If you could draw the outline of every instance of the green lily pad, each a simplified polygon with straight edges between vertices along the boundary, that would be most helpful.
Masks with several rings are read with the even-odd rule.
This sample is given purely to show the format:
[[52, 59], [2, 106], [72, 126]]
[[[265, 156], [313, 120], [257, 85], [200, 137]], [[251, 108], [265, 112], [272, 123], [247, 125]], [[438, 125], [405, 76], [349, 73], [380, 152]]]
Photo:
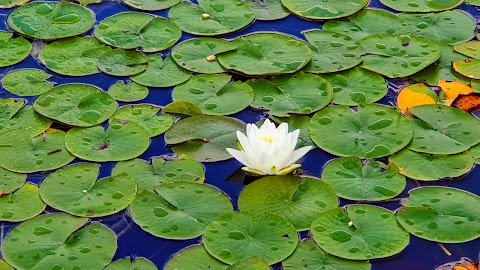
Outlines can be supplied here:
[[[20, 6], [28, 2], [30, 0], [4, 0], [0, 1], [0, 8], [11, 8], [16, 6]], [[0, 261], [0, 270], [4, 270], [2, 267], [1, 260]], [[6, 269], [12, 269], [7, 267]]]
[[324, 168], [322, 172], [322, 180], [329, 184], [334, 189], [338, 196], [346, 199], [358, 201], [380, 201], [392, 198], [402, 193], [406, 186], [406, 180], [404, 176], [399, 173], [395, 166], [387, 166], [383, 163], [378, 161], [368, 160], [363, 164], [361, 160], [357, 157], [344, 157], [329, 162]]
[[64, 2], [34, 2], [26, 4], [16, 9], [10, 13], [7, 19], [8, 26], [13, 30], [22, 34], [36, 39], [49, 40], [64, 38], [83, 34], [93, 27], [95, 21], [93, 12], [79, 5], [63, 1]]
[[478, 0], [465, 0], [465, 3], [469, 5], [478, 6], [480, 6], [480, 1]]
[[14, 33], [0, 31], [0, 67], [10, 66], [22, 61], [29, 56], [32, 47], [31, 43], [22, 37], [12, 38]]
[[255, 93], [255, 98], [251, 106], [258, 109], [263, 108], [268, 110], [271, 115], [280, 116], [286, 116], [291, 113], [304, 114], [309, 114], [327, 106], [333, 98], [333, 89], [329, 82], [317, 75], [300, 72], [296, 74], [272, 78], [271, 81], [261, 78], [250, 79], [247, 83], [252, 87]]
[[74, 0], [79, 3], [83, 6], [86, 6], [92, 4], [97, 4], [102, 2], [102, 0]]
[[115, 261], [111, 263], [106, 267], [105, 266], [104, 270], [158, 270], [158, 268], [153, 263], [148, 260], [144, 258], [138, 258], [132, 263], [129, 257], [125, 259], [123, 259]]
[[347, 260], [330, 255], [322, 250], [311, 240], [306, 240], [299, 243], [294, 253], [288, 258], [282, 262], [283, 269], [288, 270], [299, 270], [303, 269], [307, 270], [309, 269], [313, 270], [320, 269], [343, 270], [371, 270], [371, 264], [366, 261], [353, 261]]
[[326, 183], [312, 178], [302, 178], [295, 176], [272, 176], [259, 179], [248, 185], [241, 193], [238, 200], [238, 206], [241, 211], [249, 211], [255, 213], [267, 211], [281, 216], [291, 222], [297, 231], [301, 231], [308, 230], [312, 222], [324, 211], [337, 207], [339, 202], [334, 190]]
[[129, 81], [126, 85], [124, 81], [119, 81], [112, 85], [108, 90], [108, 92], [112, 98], [118, 101], [126, 102], [130, 102], [139, 101], [144, 99], [148, 96], [149, 92], [148, 88], [135, 82]]
[[150, 141], [147, 131], [139, 125], [132, 122], [122, 121], [118, 121], [115, 123], [111, 122], [107, 130], [100, 126], [96, 126], [87, 128], [73, 128], [68, 131], [65, 138], [65, 146], [75, 156], [85, 160], [98, 162], [119, 161], [126, 160], [138, 157], [148, 149]]
[[399, 253], [409, 244], [409, 234], [398, 223], [394, 214], [386, 209], [374, 206], [364, 205], [349, 205], [345, 210], [341, 208], [336, 208], [322, 213], [319, 218], [312, 223], [312, 236], [316, 243], [326, 252], [330, 254], [341, 258], [353, 260], [365, 260], [389, 257]]
[[474, 41], [472, 42], [467, 42], [459, 44], [457, 44], [454, 46], [454, 50], [466, 56], [476, 59], [480, 59], [480, 42], [478, 41]]
[[0, 119], [0, 134], [8, 131], [20, 129], [25, 133], [29, 134], [33, 137], [38, 135], [44, 132], [52, 125], [53, 121], [48, 118], [46, 118], [39, 114], [34, 110], [32, 106], [28, 106], [18, 111], [14, 116], [9, 119]]
[[436, 12], [445, 10], [452, 9], [463, 3], [463, 0], [421, 0], [407, 1], [385, 0], [379, 0], [382, 4], [392, 9], [403, 12], [418, 12], [422, 13], [431, 12]]
[[295, 0], [281, 0], [282, 4], [293, 13], [299, 16], [309, 19], [313, 19], [322, 20], [339, 18], [349, 16], [361, 10], [368, 4], [369, 0], [353, 0], [348, 2], [348, 3], [336, 1], [329, 1], [321, 3], [315, 0], [303, 0], [299, 1]]
[[162, 111], [165, 113], [169, 113], [169, 114], [178, 116], [181, 118], [186, 118], [192, 116], [193, 116], [203, 115], [203, 113], [199, 107], [192, 103], [188, 102], [181, 101], [177, 101], [168, 104], [164, 107]]
[[11, 193], [23, 186], [26, 180], [27, 175], [25, 174], [21, 174], [12, 172], [7, 170], [0, 167], [0, 196]]
[[227, 270], [271, 270], [270, 266], [264, 262], [264, 261], [257, 257], [253, 257], [249, 259], [248, 259], [235, 263], [235, 264], [228, 267]]
[[141, 48], [143, 52], [156, 52], [165, 50], [174, 45], [181, 38], [181, 32], [177, 25], [171, 21], [162, 17], [156, 17], [149, 14], [137, 12], [126, 12], [115, 15], [104, 20], [95, 28], [94, 35], [97, 39], [106, 44], [115, 47], [125, 49], [130, 49]]
[[187, 269], [193, 265], [194, 265], [200, 269], [219, 270], [225, 270], [229, 266], [217, 260], [208, 253], [202, 245], [194, 245], [182, 250], [178, 253], [172, 256], [165, 266], [163, 270], [168, 270]]
[[95, 38], [89, 37], [74, 37], [70, 38], [58, 40], [48, 44], [40, 51], [38, 58], [48, 69], [59, 74], [70, 76], [83, 76], [95, 74], [100, 72], [97, 66], [101, 55], [111, 50], [111, 48], [106, 46]]
[[191, 77], [192, 73], [178, 66], [169, 54], [163, 62], [161, 55], [149, 55], [148, 58], [148, 64], [147, 68], [144, 72], [130, 77], [131, 80], [138, 83], [142, 85], [153, 87], [170, 87], [175, 86], [181, 84], [185, 82]]
[[305, 71], [313, 73], [329, 73], [336, 72], [352, 68], [360, 64], [362, 61], [361, 57], [365, 54], [365, 52], [358, 42], [347, 36], [338, 33], [318, 30], [311, 30], [303, 33], [308, 41], [313, 47], [309, 47], [312, 49], [313, 53], [312, 61], [305, 66]]
[[0, 166], [12, 172], [29, 173], [52, 170], [62, 167], [71, 162], [75, 158], [65, 149], [65, 132], [57, 129], [47, 129], [44, 133], [32, 138], [31, 135], [23, 130], [13, 130], [0, 134], [0, 150], [2, 154], [0, 157]]
[[13, 268], [4, 261], [0, 259], [0, 270], [14, 270]]
[[100, 56], [98, 63], [98, 69], [107, 74], [114, 76], [130, 76], [138, 74], [146, 70], [148, 61], [148, 58], [142, 53], [138, 51], [119, 49], [111, 50], [104, 53]]
[[452, 155], [433, 155], [415, 152], [408, 149], [404, 149], [389, 158], [390, 162], [394, 163], [399, 169], [400, 173], [412, 179], [424, 181], [433, 181], [442, 179], [459, 177], [469, 172], [473, 168], [475, 164], [471, 154], [468, 152]]
[[321, 76], [332, 85], [333, 91], [333, 96], [332, 103], [342, 105], [355, 106], [361, 104], [369, 104], [377, 101], [383, 98], [388, 93], [387, 84], [384, 78], [378, 74], [370, 71], [355, 67], [355, 68], [334, 74], [325, 74]]
[[416, 73], [435, 62], [440, 58], [440, 48], [434, 43], [426, 38], [416, 37], [411, 37], [407, 35], [388, 35], [376, 35], [367, 37], [359, 41], [368, 55], [363, 56], [363, 61], [360, 67], [380, 74], [390, 78], [406, 77]]
[[223, 74], [202, 74], [193, 77], [184, 84], [176, 86], [173, 91], [172, 96], [174, 101], [186, 101], [194, 104], [198, 106], [204, 114], [213, 115], [227, 115], [236, 113], [241, 111], [251, 104], [254, 98], [254, 94], [252, 88], [247, 84], [239, 81], [230, 83], [232, 76]]
[[423, 105], [408, 109], [411, 113], [420, 119], [411, 119], [414, 130], [414, 136], [412, 141], [408, 148], [415, 151], [433, 154], [456, 154], [467, 150], [480, 142], [480, 123], [471, 115], [461, 110], [449, 106], [439, 105]]
[[[348, 17], [349, 22], [338, 20], [328, 20], [323, 26], [322, 30], [343, 34], [357, 41], [368, 36], [380, 34], [387, 34], [406, 35], [410, 34], [409, 26], [394, 14], [387, 11], [374, 9], [364, 9], [353, 15]], [[381, 21], [381, 24], [377, 23]]]
[[32, 218], [42, 213], [45, 208], [45, 204], [40, 197], [39, 192], [39, 188], [32, 184], [28, 183], [16, 191], [14, 193], [0, 196], [0, 221], [14, 222], [18, 222], [27, 220]]
[[174, 121], [172, 116], [168, 114], [159, 113], [161, 108], [152, 105], [144, 104], [137, 105], [131, 105], [120, 108], [112, 117], [110, 121], [112, 122], [121, 121], [126, 121], [135, 123], [139, 125], [146, 130], [150, 137], [154, 137], [159, 135], [163, 133], [167, 130], [172, 126]]
[[299, 70], [307, 64], [312, 59], [312, 52], [304, 42], [285, 35], [273, 33], [257, 33], [237, 38], [232, 42], [237, 48], [236, 50], [224, 53], [218, 56], [219, 63], [225, 68], [249, 75], [272, 75], [289, 73], [293, 73]]
[[27, 221], [12, 229], [5, 239], [2, 243], [2, 254], [5, 260], [11, 265], [17, 269], [45, 270], [57, 266], [66, 269], [72, 269], [76, 268], [85, 269], [101, 269], [109, 263], [110, 263], [117, 249], [117, 240], [115, 235], [109, 228], [96, 222], [91, 223], [86, 226], [88, 219], [75, 217], [65, 214], [50, 214], [37, 217]]
[[168, 17], [178, 25], [182, 31], [195, 35], [206, 36], [211, 36], [229, 33], [242, 29], [254, 21], [255, 16], [252, 9], [242, 1], [238, 0], [198, 0], [198, 6], [190, 3], [180, 3], [174, 6], [169, 10]]
[[290, 12], [282, 4], [280, 0], [246, 0], [245, 3], [252, 8], [255, 14], [255, 19], [259, 21], [265, 21], [278, 20], [286, 17], [290, 15]]
[[83, 217], [98, 217], [110, 215], [118, 212], [126, 208], [133, 200], [137, 192], [136, 182], [132, 177], [125, 173], [96, 181], [101, 167], [97, 164], [81, 163], [66, 167], [56, 171], [45, 178], [40, 186], [40, 195], [43, 201], [53, 208], [66, 212], [72, 215]]
[[196, 181], [202, 183], [205, 179], [205, 174], [204, 169], [201, 163], [197, 161], [184, 157], [172, 160], [165, 160], [154, 156], [151, 160], [151, 164], [140, 159], [134, 159], [120, 162], [112, 169], [112, 176], [114, 176], [126, 173], [130, 175], [136, 180], [139, 194], [143, 191], [147, 191], [151, 193], [155, 192], [155, 187], [165, 183], [183, 181]]
[[413, 135], [413, 130], [411, 125], [408, 120], [392, 109], [380, 105], [370, 104], [363, 107], [358, 107], [358, 114], [355, 114], [348, 106], [338, 106], [328, 107], [316, 113], [312, 118], [309, 129], [312, 141], [325, 151], [338, 156], [357, 156], [361, 158], [376, 158], [390, 155], [404, 148], [410, 141]]
[[156, 189], [157, 195], [146, 191], [137, 196], [129, 208], [133, 221], [140, 226], [146, 231], [158, 237], [169, 239], [192, 239], [202, 235], [207, 225], [214, 220], [223, 215], [233, 211], [233, 207], [231, 202], [227, 196], [220, 191], [212, 187], [200, 183], [190, 182], [171, 182], [159, 185]]
[[114, 114], [118, 105], [116, 101], [108, 94], [95, 86], [83, 84], [65, 84], [56, 87], [46, 93], [39, 96], [35, 101], [33, 105], [34, 110], [44, 116], [68, 125], [84, 127], [93, 126], [104, 122]]
[[287, 117], [280, 118], [276, 117], [270, 117], [275, 123], [280, 124], [284, 122], [288, 123], [288, 129], [290, 133], [298, 129], [300, 130], [300, 132], [297, 143], [296, 147], [299, 148], [307, 146], [317, 147], [312, 141], [310, 137], [308, 128], [311, 119], [308, 116], [292, 114]]
[[475, 20], [464, 12], [457, 10], [453, 10], [451, 11], [446, 11], [438, 13], [408, 14], [400, 14], [399, 18], [409, 24], [413, 35], [427, 38], [435, 42], [447, 44], [456, 44], [468, 41], [474, 37], [474, 33], [476, 26]]
[[293, 253], [297, 245], [299, 238], [294, 226], [285, 219], [279, 216], [268, 212], [260, 213], [255, 213], [236, 212], [224, 215], [212, 222], [206, 227], [203, 239], [206, 250], [213, 256], [219, 260], [228, 264], [233, 264], [257, 256], [268, 264], [273, 264], [281, 261]]
[[191, 157], [196, 160], [203, 162], [215, 162], [232, 158], [230, 154], [224, 149], [237, 147], [237, 140], [236, 131], [245, 131], [245, 125], [236, 119], [223, 116], [215, 116], [199, 115], [180, 120], [171, 127], [165, 134], [165, 142], [170, 145], [173, 151], [178, 155], [184, 154]]
[[410, 192], [410, 198], [402, 201], [402, 206], [398, 211], [397, 218], [402, 226], [415, 236], [432, 241], [446, 243], [461, 243], [476, 239], [480, 236], [480, 198], [473, 194], [461, 190], [444, 187], [426, 187], [416, 189]]
[[202, 73], [221, 73], [227, 71], [216, 61], [216, 56], [219, 54], [237, 49], [237, 46], [230, 42], [222, 39], [210, 38], [198, 38], [188, 40], [178, 45], [172, 50], [171, 54], [176, 63], [183, 68], [193, 72]]
[[[470, 153], [471, 153], [475, 163], [478, 164], [480, 164], [480, 144], [479, 144], [475, 146], [470, 149]], [[0, 186], [1, 188], [1, 184]]]
[[471, 59], [469, 60], [461, 61], [453, 63], [453, 68], [454, 70], [462, 75], [471, 79], [480, 79], [480, 60], [478, 59]]
[[21, 99], [16, 99], [11, 98], [7, 99], [0, 99], [0, 121], [6, 121], [12, 118], [15, 114], [19, 112], [24, 105], [25, 104], [25, 100]]
[[24, 69], [20, 70], [16, 70], [7, 74], [3, 77], [1, 82], [4, 89], [13, 94], [20, 96], [36, 96], [47, 92], [54, 87], [55, 83], [46, 81], [48, 79], [53, 75], [43, 72], [45, 71], [34, 69]]
[[122, 3], [126, 4], [126, 5], [135, 9], [142, 10], [155, 11], [167, 9], [181, 2], [181, 0], [165, 0], [161, 1], [151, 0], [122, 0]]

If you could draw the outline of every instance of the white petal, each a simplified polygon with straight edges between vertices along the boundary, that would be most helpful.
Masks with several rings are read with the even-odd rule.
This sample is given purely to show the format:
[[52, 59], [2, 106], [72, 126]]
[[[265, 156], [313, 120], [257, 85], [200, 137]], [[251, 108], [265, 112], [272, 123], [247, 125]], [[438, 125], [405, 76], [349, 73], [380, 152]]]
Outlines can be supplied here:
[[245, 158], [242, 152], [239, 151], [235, 149], [230, 148], [226, 148], [227, 152], [233, 157], [244, 165], [248, 167], [252, 167], [250, 165]]
[[[250, 143], [249, 143], [248, 139], [242, 132], [238, 131], [237, 130], [236, 134], [239, 141], [242, 147], [242, 149], [250, 149], [251, 147]], [[246, 150], [245, 151], [246, 153]]]
[[288, 166], [294, 163], [302, 157], [309, 151], [312, 149], [312, 146], [307, 146], [300, 148], [294, 151], [290, 159], [287, 163], [287, 167]]
[[288, 124], [285, 122], [284, 122], [280, 124], [277, 129], [279, 133], [277, 134], [280, 136], [287, 136], [288, 132]]
[[298, 129], [294, 131], [289, 134], [292, 134], [291, 142], [293, 143], [294, 141], [296, 145], [296, 143], [297, 143], [300, 131], [300, 129]]

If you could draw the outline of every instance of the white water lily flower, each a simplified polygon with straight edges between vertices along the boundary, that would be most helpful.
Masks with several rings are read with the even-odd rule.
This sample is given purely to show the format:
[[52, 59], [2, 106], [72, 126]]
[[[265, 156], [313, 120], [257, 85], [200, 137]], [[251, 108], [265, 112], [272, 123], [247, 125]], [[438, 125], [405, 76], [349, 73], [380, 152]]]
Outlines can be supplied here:
[[250, 173], [258, 175], [284, 175], [289, 173], [300, 167], [300, 164], [293, 164], [306, 154], [312, 147], [308, 146], [295, 150], [300, 130], [296, 130], [292, 132], [288, 132], [288, 123], [282, 123], [277, 127], [267, 119], [259, 129], [255, 124], [247, 124], [246, 129], [246, 135], [237, 130], [237, 136], [241, 146], [241, 151], [229, 148], [226, 149], [233, 157], [245, 165], [242, 169]]

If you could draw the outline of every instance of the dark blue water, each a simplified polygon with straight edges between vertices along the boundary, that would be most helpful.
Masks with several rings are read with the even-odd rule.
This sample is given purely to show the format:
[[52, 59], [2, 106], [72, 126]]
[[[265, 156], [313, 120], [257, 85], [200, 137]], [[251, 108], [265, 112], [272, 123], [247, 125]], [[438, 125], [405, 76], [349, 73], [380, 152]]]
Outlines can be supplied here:
[[[116, 215], [94, 219], [107, 225], [114, 230], [118, 237], [118, 250], [114, 259], [128, 257], [145, 257], [152, 261], [161, 269], [171, 256], [187, 246], [201, 243], [201, 238], [185, 241], [160, 239], [150, 235], [135, 225], [127, 213], [124, 211]], [[480, 239], [462, 244], [445, 244], [446, 248], [453, 254], [449, 257], [437, 244], [411, 236], [411, 243], [402, 253], [390, 258], [372, 261], [372, 270], [430, 270], [441, 264], [459, 259], [464, 256], [477, 260], [480, 250]], [[206, 183], [217, 187], [224, 191], [231, 199], [236, 207], [236, 202], [240, 193], [243, 188], [245, 175], [239, 171], [241, 164], [234, 160], [212, 163], [205, 163], [206, 173]], [[270, 22], [257, 21], [240, 32], [224, 36], [229, 39], [244, 34], [261, 31], [277, 31], [303, 39], [302, 31], [321, 28], [321, 24], [317, 22], [301, 20], [293, 15], [281, 20]], [[101, 74], [82, 77], [66, 77], [46, 71], [54, 76], [48, 80], [55, 82], [59, 85], [67, 83], [84, 83], [93, 84], [105, 90], [119, 80], [125, 80], [129, 78], [114, 77]], [[325, 163], [335, 157], [317, 148], [311, 151], [302, 161], [304, 174], [319, 177]], [[475, 194], [480, 195], [480, 167], [476, 166], [471, 172], [462, 179], [451, 182], [435, 182], [435, 184], [453, 187], [469, 191]], [[89, 6], [95, 13], [97, 22], [115, 14], [132, 10], [116, 2], [107, 2]], [[147, 103], [163, 106], [172, 102], [171, 93], [173, 88], [150, 88], [150, 93], [147, 99], [136, 103]], [[174, 154], [165, 144], [163, 136], [153, 138], [149, 150], [139, 157], [148, 161], [152, 156], [169, 155]], [[0, 78], [12, 70], [27, 68], [46, 69], [30, 55], [26, 60], [14, 66], [4, 68], [0, 68]], [[248, 109], [233, 116], [247, 122], [256, 122], [266, 117], [264, 112]], [[401, 79], [388, 84], [391, 88], [389, 96], [380, 101], [385, 104], [391, 104], [395, 90], [395, 85], [405, 84]], [[474, 16], [480, 25], [480, 9], [463, 4], [460, 8]], [[0, 30], [8, 30], [5, 21], [8, 14], [13, 9], [0, 9]], [[8, 231], [18, 224], [8, 223], [1, 224], [0, 243]], [[114, 163], [103, 163], [101, 169], [101, 177], [109, 176]], [[28, 181], [39, 184], [47, 174], [37, 173], [28, 176]], [[392, 210], [399, 208], [399, 201], [377, 204]], [[417, 186], [414, 181], [408, 180], [406, 191], [399, 196], [401, 198], [408, 197], [408, 190]], [[0, 98], [6, 98], [15, 97], [3, 89], [0, 89]], [[384, 8], [377, 0], [372, 0], [369, 7]], [[150, 12], [166, 18], [168, 11]], [[190, 39], [194, 36], [184, 33], [182, 40]], [[342, 199], [341, 205], [353, 203]], [[34, 97], [27, 98], [29, 104], [33, 103]], [[277, 264], [273, 269], [282, 269]], [[308, 237], [307, 233], [302, 233], [302, 237]], [[55, 212], [51, 208], [45, 212]], [[193, 265], [191, 270], [197, 270]], [[164, 56], [170, 52], [166, 51]]]

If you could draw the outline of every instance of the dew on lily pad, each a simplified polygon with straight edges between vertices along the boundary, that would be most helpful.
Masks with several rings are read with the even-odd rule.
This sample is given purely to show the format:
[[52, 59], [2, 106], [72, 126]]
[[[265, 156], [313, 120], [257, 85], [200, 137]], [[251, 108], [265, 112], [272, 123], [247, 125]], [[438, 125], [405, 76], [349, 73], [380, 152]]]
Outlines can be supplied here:
[[33, 69], [23, 69], [21, 70], [16, 70], [7, 74], [2, 78], [1, 83], [4, 89], [13, 94], [20, 96], [36, 96], [47, 92], [54, 87], [55, 83], [46, 80], [53, 76], [41, 70]]
[[379, 0], [382, 4], [394, 10], [404, 12], [417, 12], [422, 13], [431, 12], [435, 12], [452, 9], [456, 7], [461, 4], [462, 4], [463, 0], [417, 0], [407, 1], [385, 0]]
[[477, 145], [473, 147], [470, 149], [470, 153], [471, 153], [474, 160], [476, 164], [480, 164], [480, 144], [477, 144]]
[[171, 257], [169, 261], [165, 264], [164, 270], [168, 270], [187, 269], [193, 265], [201, 269], [218, 270], [227, 270], [228, 266], [229, 265], [225, 264], [211, 256], [205, 249], [203, 245], [193, 245], [182, 250]]
[[98, 69], [105, 73], [109, 75], [116, 76], [130, 76], [138, 74], [146, 70], [148, 63], [148, 59], [146, 55], [141, 52], [137, 51], [121, 49], [117, 49], [115, 50], [111, 50], [106, 52], [101, 55], [98, 61]]
[[104, 268], [104, 270], [158, 270], [158, 268], [150, 261], [144, 258], [139, 258], [135, 259], [132, 263], [130, 258], [126, 258], [124, 259], [118, 260], [111, 263]]
[[[6, 119], [0, 119], [0, 126], [3, 126], [0, 129], [0, 134], [9, 131], [18, 129], [22, 129], [26, 133], [30, 134], [32, 136], [36, 136], [46, 131], [52, 124], [52, 120], [43, 116], [39, 114], [34, 110], [32, 106], [28, 106], [21, 109], [14, 115], [10, 118]], [[2, 102], [0, 101], [0, 107]]]
[[37, 186], [30, 183], [27, 183], [19, 189], [13, 193], [0, 195], [0, 221], [17, 222], [24, 221], [32, 218], [42, 213], [45, 208], [45, 204], [40, 197], [39, 193], [39, 189]]
[[147, 97], [149, 93], [149, 89], [146, 87], [137, 83], [130, 81], [126, 84], [122, 81], [118, 81], [118, 82], [114, 84], [108, 89], [108, 93], [109, 93], [111, 97], [118, 101], [127, 102], [131, 102], [143, 100]]
[[110, 122], [123, 121], [136, 123], [146, 130], [150, 137], [154, 137], [159, 135], [163, 133], [167, 130], [172, 126], [174, 121], [172, 116], [168, 114], [162, 113], [160, 111], [161, 108], [156, 106], [145, 104], [139, 104], [137, 105], [131, 105], [120, 108], [115, 114], [111, 117]]
[[480, 59], [480, 41], [470, 41], [472, 42], [467, 42], [455, 45], [454, 48], [455, 51], [471, 58], [478, 59]]
[[27, 58], [30, 53], [32, 49], [32, 45], [29, 41], [22, 37], [13, 38], [13, 33], [6, 32], [0, 31], [0, 67], [10, 66], [18, 63], [22, 61]]
[[290, 15], [290, 12], [282, 4], [280, 0], [247, 0], [243, 2], [252, 8], [255, 14], [255, 19], [259, 21], [265, 21], [278, 20], [286, 17]]
[[469, 78], [479, 80], [480, 78], [480, 60], [478, 59], [469, 59], [469, 60], [454, 62], [453, 65], [453, 69], [457, 72], [464, 76]]
[[23, 186], [25, 183], [27, 176], [26, 174], [22, 174], [9, 171], [0, 167], [0, 196], [11, 193]]
[[185, 82], [191, 77], [192, 73], [189, 71], [182, 68], [177, 65], [170, 55], [169, 55], [163, 60], [161, 55], [148, 55], [148, 65], [146, 69], [139, 74], [130, 77], [131, 80], [137, 83], [145, 86], [154, 87], [170, 87], [175, 86], [181, 84]]
[[322, 20], [340, 18], [349, 16], [359, 11], [363, 8], [368, 4], [368, 0], [354, 0], [347, 2], [335, 1], [331, 0], [323, 1], [320, 3], [316, 0], [305, 0], [301, 1], [291, 0], [282, 0], [282, 4], [289, 10], [293, 13], [299, 16], [309, 19], [313, 19]]

